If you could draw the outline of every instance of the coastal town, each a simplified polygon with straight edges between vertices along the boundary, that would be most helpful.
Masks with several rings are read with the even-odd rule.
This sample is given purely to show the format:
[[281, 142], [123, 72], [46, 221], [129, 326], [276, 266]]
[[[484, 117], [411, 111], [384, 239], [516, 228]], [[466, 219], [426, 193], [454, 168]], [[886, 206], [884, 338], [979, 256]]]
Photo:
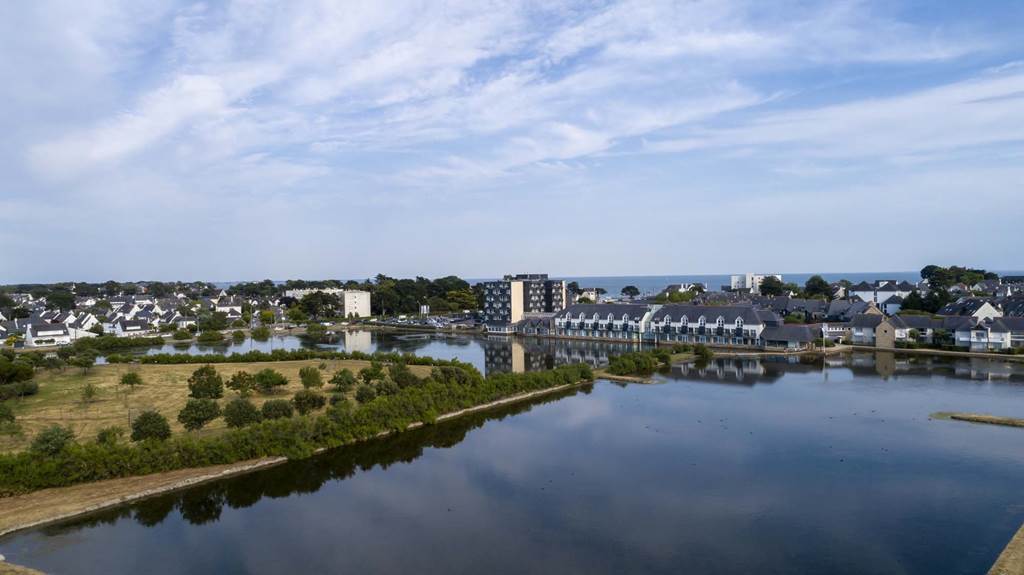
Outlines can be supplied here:
[[[713, 286], [696, 283], [667, 285], [660, 293], [643, 295], [633, 286], [625, 286], [618, 295], [537, 273], [512, 275], [472, 285], [453, 276], [436, 280], [396, 280], [382, 276], [365, 282], [305, 281], [240, 283], [220, 290], [209, 284], [168, 284], [155, 282], [10, 286], [0, 292], [0, 340], [10, 349], [53, 349], [98, 335], [217, 343], [237, 331], [265, 338], [276, 331], [306, 328], [312, 336], [321, 338], [324, 326], [477, 332], [497, 337], [542, 337], [659, 345], [702, 344], [710, 347], [795, 352], [825, 349], [840, 345], [895, 349], [926, 349], [1015, 354], [1024, 349], [1024, 276], [996, 274], [970, 268], [927, 266], [917, 282], [880, 278], [872, 282], [825, 281], [820, 275], [811, 276], [803, 286], [785, 282], [782, 274], [745, 273], [731, 276], [729, 285]], [[403, 281], [411, 292], [402, 293]]]

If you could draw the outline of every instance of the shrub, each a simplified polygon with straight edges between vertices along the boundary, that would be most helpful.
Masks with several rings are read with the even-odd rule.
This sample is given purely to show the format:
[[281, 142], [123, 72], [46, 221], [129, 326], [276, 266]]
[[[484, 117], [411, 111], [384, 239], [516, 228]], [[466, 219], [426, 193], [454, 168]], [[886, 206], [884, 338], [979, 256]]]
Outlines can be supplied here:
[[59, 425], [53, 425], [40, 432], [33, 441], [31, 445], [30, 450], [34, 453], [47, 456], [56, 456], [65, 450], [74, 440], [74, 433], [68, 428], [63, 427]]
[[96, 442], [102, 445], [115, 445], [119, 443], [120, 439], [124, 436], [125, 430], [117, 425], [103, 428], [97, 433]]
[[123, 374], [120, 380], [120, 384], [127, 386], [131, 389], [134, 389], [135, 386], [142, 384], [142, 380], [140, 374], [134, 371]]
[[197, 338], [198, 343], [210, 344], [218, 344], [223, 343], [223, 336], [220, 332], [216, 331], [209, 330], [207, 331], [203, 331]]
[[0, 402], [0, 424], [7, 424], [14, 423], [16, 418], [12, 410], [9, 405]]
[[232, 375], [226, 384], [228, 388], [236, 392], [243, 397], [247, 397], [256, 387], [256, 381], [254, 376], [248, 372], [244, 371], [239, 371]]
[[336, 390], [341, 393], [347, 393], [353, 389], [356, 383], [356, 379], [354, 375], [350, 370], [346, 368], [335, 373], [331, 378], [330, 383], [335, 386]]
[[319, 370], [310, 366], [300, 368], [299, 375], [303, 387], [307, 389], [316, 387], [317, 388], [321, 387], [323, 384], [322, 378]]
[[293, 405], [287, 400], [281, 399], [279, 400], [271, 400], [267, 401], [262, 405], [261, 410], [262, 417], [267, 420], [285, 418], [289, 418], [293, 416], [294, 412]]
[[136, 417], [132, 424], [131, 440], [136, 442], [150, 439], [161, 440], [166, 440], [171, 436], [171, 432], [169, 424], [165, 417], [156, 411], [144, 411]]
[[369, 402], [376, 398], [377, 394], [376, 390], [371, 385], [363, 384], [356, 390], [355, 399], [361, 404]]
[[326, 404], [326, 398], [321, 394], [308, 389], [304, 389], [295, 394], [292, 401], [296, 409], [301, 415], [305, 415], [311, 412], [321, 408]]
[[190, 397], [200, 399], [215, 399], [223, 397], [223, 380], [214, 367], [210, 365], [206, 365], [196, 370], [195, 370], [188, 380], [190, 392]]
[[254, 340], [261, 341], [265, 341], [269, 339], [271, 335], [271, 331], [268, 327], [264, 326], [260, 326], [251, 330], [251, 335]]
[[38, 392], [39, 388], [37, 383], [33, 381], [18, 381], [20, 382], [4, 385], [0, 385], [0, 401], [15, 398], [19, 398], [34, 395]]
[[257, 423], [262, 419], [260, 411], [253, 403], [245, 399], [237, 398], [228, 402], [223, 411], [224, 418], [226, 423], [229, 428], [238, 428]]
[[375, 379], [380, 379], [384, 376], [384, 372], [380, 363], [374, 360], [371, 365], [360, 370], [359, 376], [365, 384], [371, 384]]
[[0, 385], [11, 384], [24, 381], [28, 381], [34, 377], [34, 373], [33, 366], [28, 362], [18, 359], [10, 359], [5, 355], [0, 357]]
[[81, 394], [81, 398], [84, 403], [88, 404], [94, 402], [98, 394], [98, 389], [92, 382], [88, 382], [82, 389]]
[[412, 372], [405, 363], [396, 363], [389, 366], [389, 375], [391, 380], [400, 388], [404, 388], [420, 384], [421, 380], [416, 376]]
[[706, 345], [702, 344], [696, 344], [694, 347], [694, 352], [698, 359], [704, 361], [708, 361], [713, 357], [713, 353]]
[[236, 343], [242, 343], [246, 337], [244, 332], [240, 330], [236, 330], [232, 332], [232, 340]]
[[179, 413], [177, 419], [188, 431], [192, 431], [200, 429], [208, 423], [222, 414], [219, 406], [215, 400], [211, 399], [189, 399], [184, 407]]
[[256, 387], [264, 394], [269, 394], [274, 392], [276, 388], [286, 386], [288, 382], [287, 378], [282, 374], [270, 368], [266, 368], [258, 372], [255, 376]]
[[186, 329], [177, 329], [171, 336], [173, 340], [181, 341], [186, 340], [191, 340], [193, 336], [191, 332]]

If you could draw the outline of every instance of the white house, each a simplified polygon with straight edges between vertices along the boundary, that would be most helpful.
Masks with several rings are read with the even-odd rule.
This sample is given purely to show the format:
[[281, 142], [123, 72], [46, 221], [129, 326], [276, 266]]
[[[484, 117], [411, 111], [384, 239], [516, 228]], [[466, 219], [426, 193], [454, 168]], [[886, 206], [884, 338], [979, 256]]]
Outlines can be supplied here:
[[949, 304], [938, 310], [937, 315], [946, 316], [961, 316], [972, 317], [980, 319], [992, 319], [1004, 316], [1002, 310], [998, 308], [991, 303], [981, 298], [972, 298], [968, 297], [958, 299], [957, 301]]
[[891, 280], [879, 280], [873, 283], [866, 282], [861, 282], [849, 288], [848, 292], [850, 296], [856, 296], [866, 302], [871, 302], [880, 305], [895, 296], [904, 299], [917, 288], [915, 286], [906, 281], [898, 282]]
[[67, 345], [71, 343], [72, 339], [67, 326], [60, 324], [29, 324], [25, 330], [25, 346], [30, 347], [61, 345]]
[[756, 346], [761, 345], [762, 334], [768, 325], [778, 325], [782, 323], [779, 317], [771, 311], [759, 309], [749, 305], [719, 306], [708, 306], [685, 304], [670, 304], [659, 307], [650, 320], [650, 332], [659, 341], [673, 341], [695, 343], [745, 345]]
[[119, 337], [129, 337], [149, 335], [154, 331], [152, 326], [148, 322], [137, 320], [131, 320], [121, 319], [114, 323], [113, 328], [114, 333]]
[[634, 304], [575, 304], [558, 312], [554, 318], [555, 333], [562, 336], [626, 340], [641, 340], [653, 313], [649, 306]]

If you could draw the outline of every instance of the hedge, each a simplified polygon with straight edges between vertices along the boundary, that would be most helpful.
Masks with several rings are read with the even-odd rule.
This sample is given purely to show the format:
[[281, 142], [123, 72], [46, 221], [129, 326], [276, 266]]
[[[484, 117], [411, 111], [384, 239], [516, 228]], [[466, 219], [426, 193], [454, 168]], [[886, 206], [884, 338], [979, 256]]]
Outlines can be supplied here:
[[271, 352], [266, 352], [255, 350], [243, 353], [221, 354], [204, 354], [196, 355], [181, 353], [167, 353], [139, 356], [116, 355], [107, 357], [107, 363], [174, 364], [207, 364], [230, 363], [249, 363], [306, 360], [316, 359], [323, 360], [346, 360], [377, 361], [387, 363], [403, 363], [408, 365], [446, 366], [467, 367], [471, 365], [457, 360], [444, 360], [423, 356], [390, 352], [378, 352], [371, 354], [357, 351], [353, 352], [345, 352], [326, 350], [301, 349], [289, 350], [276, 349]]
[[473, 367], [438, 366], [419, 384], [405, 388], [393, 395], [379, 397], [359, 407], [353, 407], [350, 402], [341, 402], [320, 414], [269, 420], [207, 437], [175, 436], [166, 441], [148, 440], [132, 444], [124, 443], [109, 445], [96, 443], [72, 444], [58, 454], [44, 457], [28, 452], [0, 455], [0, 497], [45, 488], [187, 468], [223, 464], [269, 456], [284, 456], [295, 459], [308, 457], [320, 448], [331, 448], [375, 437], [385, 432], [402, 431], [415, 422], [433, 423], [441, 415], [488, 403], [514, 395], [593, 380], [589, 365], [564, 366], [548, 371], [517, 374], [496, 374], [483, 379]]

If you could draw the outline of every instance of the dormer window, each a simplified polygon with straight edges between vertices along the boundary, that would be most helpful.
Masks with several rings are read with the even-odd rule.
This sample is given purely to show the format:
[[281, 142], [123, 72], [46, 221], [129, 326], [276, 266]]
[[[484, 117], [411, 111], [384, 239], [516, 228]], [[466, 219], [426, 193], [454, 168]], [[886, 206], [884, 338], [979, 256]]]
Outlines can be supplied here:
[[704, 327], [706, 324], [706, 319], [704, 316], [700, 316], [698, 320], [698, 324], [700, 327]]
[[724, 327], [724, 323], [725, 323], [723, 316], [719, 316], [716, 321], [717, 328], [718, 327]]

